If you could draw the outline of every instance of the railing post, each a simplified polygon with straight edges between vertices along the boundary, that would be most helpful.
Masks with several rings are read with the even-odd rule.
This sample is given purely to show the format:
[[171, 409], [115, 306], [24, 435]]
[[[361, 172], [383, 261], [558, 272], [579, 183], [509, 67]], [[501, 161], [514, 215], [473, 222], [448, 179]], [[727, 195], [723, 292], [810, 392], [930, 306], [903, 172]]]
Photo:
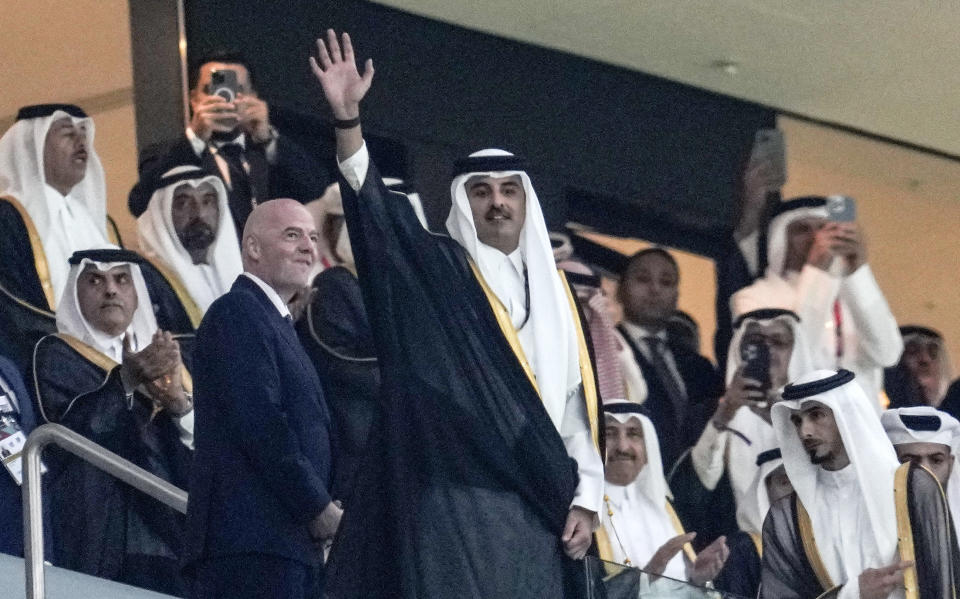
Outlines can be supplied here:
[[45, 588], [43, 514], [41, 491], [41, 458], [44, 447], [53, 442], [68, 452], [184, 514], [187, 508], [188, 494], [182, 490], [63, 426], [55, 424], [44, 424], [33, 431], [27, 439], [23, 452], [23, 486], [24, 558], [26, 579], [26, 599], [45, 599]]
[[[26, 599], [45, 599], [45, 586], [42, 501], [41, 494], [41, 452], [49, 440], [39, 429], [30, 435], [23, 451], [23, 506], [25, 583]], [[37, 432], [41, 433], [38, 437]]]

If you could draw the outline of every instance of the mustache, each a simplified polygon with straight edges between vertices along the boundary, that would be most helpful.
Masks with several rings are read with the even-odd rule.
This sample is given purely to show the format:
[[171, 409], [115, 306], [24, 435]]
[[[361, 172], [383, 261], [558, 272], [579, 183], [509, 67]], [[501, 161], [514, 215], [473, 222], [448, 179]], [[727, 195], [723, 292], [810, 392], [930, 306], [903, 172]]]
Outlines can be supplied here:
[[508, 219], [512, 218], [511, 215], [497, 207], [491, 207], [488, 211], [484, 217], [488, 220], [498, 216]]
[[618, 450], [616, 450], [611, 454], [610, 459], [614, 460], [621, 459], [628, 459], [635, 460], [638, 456], [633, 452]]

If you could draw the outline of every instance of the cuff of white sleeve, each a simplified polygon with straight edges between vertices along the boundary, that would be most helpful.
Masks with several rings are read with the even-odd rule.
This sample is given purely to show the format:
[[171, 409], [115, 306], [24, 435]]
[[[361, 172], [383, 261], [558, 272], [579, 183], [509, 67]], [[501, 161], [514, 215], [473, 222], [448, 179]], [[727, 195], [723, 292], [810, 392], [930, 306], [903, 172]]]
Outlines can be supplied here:
[[190, 410], [188, 413], [182, 416], [172, 418], [179, 433], [179, 439], [183, 445], [192, 450], [194, 449], [194, 410]]
[[363, 185], [366, 177], [369, 166], [369, 153], [365, 141], [360, 149], [351, 156], [342, 161], [338, 161], [338, 166], [345, 179], [354, 191], [358, 192]]

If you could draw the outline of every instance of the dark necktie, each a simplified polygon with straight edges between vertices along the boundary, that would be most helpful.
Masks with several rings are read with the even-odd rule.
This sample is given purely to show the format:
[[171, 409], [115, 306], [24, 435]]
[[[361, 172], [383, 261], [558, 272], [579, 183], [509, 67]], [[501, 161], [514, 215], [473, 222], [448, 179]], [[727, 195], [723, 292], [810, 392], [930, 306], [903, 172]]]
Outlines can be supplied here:
[[674, 415], [678, 425], [682, 426], [686, 410], [687, 399], [676, 377], [666, 361], [665, 354], [666, 346], [660, 338], [653, 336], [643, 338], [650, 350], [650, 360], [653, 367], [666, 392], [673, 407]]
[[283, 317], [286, 322], [292, 327], [294, 326], [294, 322], [292, 316], [293, 315], [288, 314]]
[[230, 183], [228, 187], [228, 203], [237, 229], [238, 235], [242, 235], [243, 225], [256, 203], [250, 180], [245, 166], [244, 149], [238, 143], [227, 143], [217, 148], [217, 153], [226, 163], [229, 173]]
[[227, 143], [217, 148], [217, 153], [226, 161], [230, 175], [230, 184], [231, 188], [235, 188], [245, 182], [246, 178], [246, 172], [243, 165], [243, 149], [238, 143]]

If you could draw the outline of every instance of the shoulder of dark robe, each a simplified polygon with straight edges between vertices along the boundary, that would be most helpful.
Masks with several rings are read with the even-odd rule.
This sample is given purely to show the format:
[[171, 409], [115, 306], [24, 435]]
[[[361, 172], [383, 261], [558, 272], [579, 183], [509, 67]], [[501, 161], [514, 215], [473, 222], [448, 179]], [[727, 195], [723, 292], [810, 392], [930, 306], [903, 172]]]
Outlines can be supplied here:
[[360, 286], [356, 277], [348, 268], [337, 266], [323, 271], [312, 281], [316, 294], [305, 315], [297, 323], [297, 332], [303, 346], [317, 370], [323, 383], [324, 394], [334, 423], [334, 474], [331, 490], [333, 495], [348, 505], [354, 478], [374, 421], [379, 411], [380, 370], [369, 322], [363, 302]]
[[[397, 589], [395, 596], [414, 596], [427, 585], [468, 583], [478, 588], [464, 588], [461, 596], [500, 596], [498, 588], [509, 588], [514, 596], [541, 596], [529, 593], [531, 581], [505, 571], [499, 577], [481, 576], [453, 582], [454, 571], [470, 570], [471, 555], [487, 555], [511, 570], [521, 564], [539, 576], [557, 570], [561, 562], [557, 544], [576, 486], [576, 468], [534, 388], [502, 332], [461, 246], [449, 238], [424, 231], [405, 196], [388, 191], [372, 161], [361, 190], [356, 194], [341, 176], [344, 210], [364, 300], [380, 362], [382, 413], [357, 476], [351, 509], [346, 511], [327, 567], [327, 595], [335, 598], [381, 596], [383, 587]], [[462, 526], [476, 526], [477, 514], [483, 514], [496, 531], [463, 534]]]
[[19, 211], [9, 200], [0, 198], [0, 229], [3, 233], [0, 238], [0, 294], [11, 295], [18, 300], [40, 309], [49, 311], [50, 307], [40, 283], [35, 266], [35, 258], [31, 245], [27, 228]]
[[889, 409], [923, 405], [920, 387], [904, 365], [898, 365], [884, 369], [883, 389], [890, 401]]
[[817, 599], [826, 591], [821, 587], [805, 553], [797, 524], [796, 503], [796, 494], [792, 493], [772, 504], [764, 521], [762, 535], [763, 555], [761, 561], [761, 584], [758, 599]]
[[354, 360], [376, 361], [376, 350], [369, 321], [363, 302], [361, 287], [357, 278], [350, 270], [342, 266], [336, 266], [323, 271], [315, 277], [312, 286], [317, 291], [305, 317], [298, 325], [303, 337], [308, 338], [333, 359], [345, 361]]
[[716, 487], [712, 490], [706, 489], [696, 473], [690, 453], [686, 453], [675, 466], [665, 465], [668, 474], [673, 473], [668, 482], [674, 497], [673, 506], [686, 531], [697, 531], [697, 537], [691, 542], [696, 551], [701, 551], [721, 535], [734, 535], [740, 530], [736, 522], [736, 504], [728, 473], [724, 472]]
[[[152, 545], [176, 553], [179, 547], [183, 517], [95, 467], [71, 455], [52, 448], [44, 458], [49, 471], [44, 478], [44, 487], [50, 495], [50, 511], [53, 552], [56, 565], [115, 580], [123, 574], [126, 555]], [[162, 412], [151, 421], [149, 408], [143, 397], [135, 397], [133, 409], [129, 409], [117, 367], [107, 370], [83, 357], [59, 337], [49, 336], [38, 342], [34, 367], [37, 398], [48, 420], [65, 426], [176, 486], [186, 488], [192, 454], [179, 440], [179, 435], [173, 422]], [[131, 514], [136, 514], [136, 530], [130, 530]]]
[[150, 298], [151, 305], [156, 317], [158, 328], [176, 334], [188, 334], [196, 332], [184, 306], [170, 282], [153, 264], [145, 260], [140, 265]]
[[727, 536], [727, 544], [730, 552], [722, 570], [714, 580], [714, 586], [718, 589], [744, 597], [756, 597], [760, 581], [761, 559], [757, 552], [755, 543], [749, 534], [739, 530]]
[[941, 410], [948, 413], [956, 418], [960, 418], [960, 379], [956, 379], [950, 386], [939, 408]]
[[937, 599], [955, 596], [957, 576], [960, 572], [960, 555], [949, 508], [942, 487], [930, 471], [920, 466], [909, 464], [900, 467], [909, 469], [907, 481], [909, 522], [913, 538], [914, 560], [916, 565], [920, 599]]
[[176, 426], [169, 416], [162, 411], [151, 420], [150, 400], [136, 391], [132, 405], [128, 403], [120, 376], [120, 367], [116, 366], [108, 370], [84, 357], [58, 336], [46, 336], [36, 346], [34, 362], [34, 377], [37, 400], [43, 421], [61, 424], [178, 486], [185, 486], [191, 453], [180, 442]]

